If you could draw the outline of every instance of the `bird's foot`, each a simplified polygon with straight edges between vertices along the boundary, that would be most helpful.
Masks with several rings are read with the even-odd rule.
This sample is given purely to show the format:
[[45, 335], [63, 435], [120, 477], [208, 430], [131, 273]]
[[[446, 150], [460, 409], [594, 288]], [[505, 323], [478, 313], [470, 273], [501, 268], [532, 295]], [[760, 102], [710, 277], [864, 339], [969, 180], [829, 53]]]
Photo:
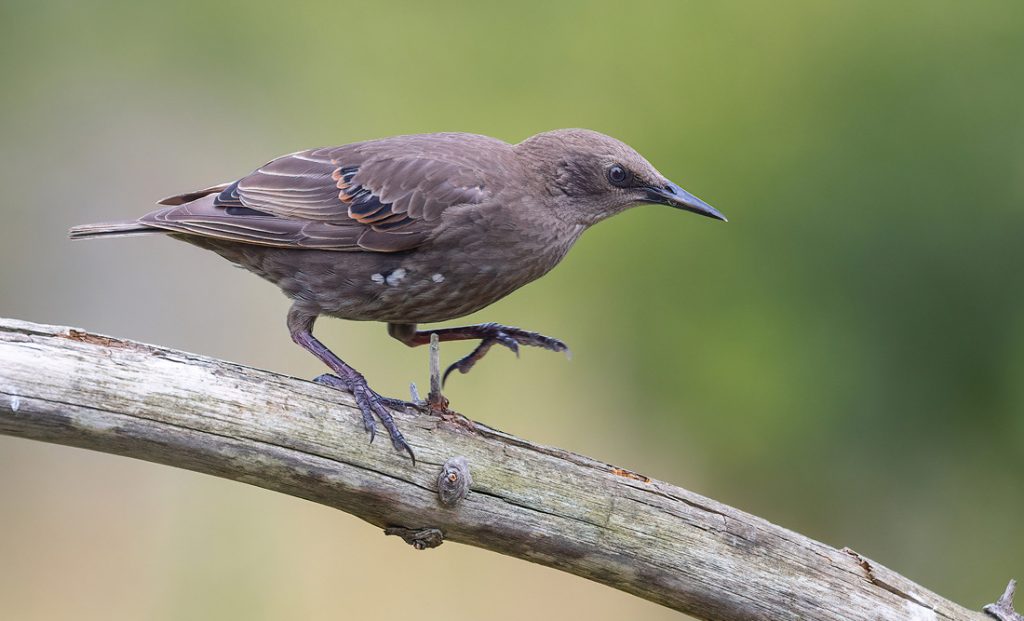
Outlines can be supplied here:
[[388, 432], [393, 445], [397, 450], [407, 452], [415, 464], [415, 455], [395, 423], [390, 410], [403, 410], [409, 407], [420, 409], [421, 405], [383, 396], [370, 389], [364, 378], [360, 374], [352, 378], [344, 378], [331, 374], [324, 374], [317, 377], [312, 381], [348, 392], [352, 394], [362, 414], [364, 426], [369, 433], [371, 443], [375, 439], [376, 431], [376, 423], [374, 419], [374, 414], [379, 419]]
[[468, 373], [475, 364], [484, 357], [493, 345], [497, 344], [506, 347], [519, 356], [519, 345], [538, 347], [558, 352], [563, 352], [571, 358], [571, 352], [566, 344], [561, 340], [518, 328], [492, 323], [486, 323], [468, 328], [473, 330], [473, 336], [482, 340], [471, 353], [449, 366], [444, 373], [442, 382], [445, 382], [452, 371], [457, 370], [463, 374]]
[[[380, 401], [387, 407], [393, 410], [403, 410], [410, 408], [423, 411], [424, 405], [417, 400], [411, 401], [404, 401], [400, 399], [383, 396], [378, 394]], [[329, 373], [325, 373], [317, 377], [312, 380], [316, 383], [327, 385], [346, 392], [352, 393], [348, 383], [340, 377]]]

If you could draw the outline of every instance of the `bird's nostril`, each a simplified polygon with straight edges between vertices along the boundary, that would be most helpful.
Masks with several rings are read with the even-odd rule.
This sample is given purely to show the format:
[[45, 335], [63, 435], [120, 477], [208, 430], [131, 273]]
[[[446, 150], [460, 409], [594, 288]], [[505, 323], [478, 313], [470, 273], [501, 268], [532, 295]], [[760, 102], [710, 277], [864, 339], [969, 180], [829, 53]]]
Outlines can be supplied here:
[[663, 188], [671, 194], [675, 194], [675, 190], [674, 189], [670, 184], [666, 184]]

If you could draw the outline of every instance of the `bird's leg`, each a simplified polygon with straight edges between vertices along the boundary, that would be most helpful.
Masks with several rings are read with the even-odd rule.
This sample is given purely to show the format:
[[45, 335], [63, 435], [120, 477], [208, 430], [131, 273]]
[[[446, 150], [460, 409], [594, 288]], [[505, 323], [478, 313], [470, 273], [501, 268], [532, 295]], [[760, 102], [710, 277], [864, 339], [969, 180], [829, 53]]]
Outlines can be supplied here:
[[317, 378], [317, 382], [351, 392], [362, 414], [364, 425], [373, 442], [376, 428], [374, 414], [378, 417], [389, 433], [393, 446], [398, 450], [407, 452], [415, 462], [415, 455], [395, 423], [387, 406], [396, 400], [386, 399], [370, 389], [363, 375], [344, 362], [313, 336], [312, 329], [317, 316], [298, 309], [294, 305], [288, 315], [288, 325], [293, 341], [309, 351], [334, 371], [335, 375], [323, 375]]
[[519, 345], [539, 347], [571, 355], [568, 346], [560, 340], [518, 328], [492, 323], [487, 323], [461, 327], [443, 328], [432, 330], [417, 330], [416, 324], [402, 324], [388, 323], [388, 330], [390, 335], [411, 347], [429, 343], [431, 334], [436, 334], [440, 341], [481, 340], [471, 353], [449, 366], [444, 373], [444, 381], [452, 371], [458, 369], [460, 373], [466, 374], [489, 350], [493, 345], [497, 344], [507, 347], [519, 356]]

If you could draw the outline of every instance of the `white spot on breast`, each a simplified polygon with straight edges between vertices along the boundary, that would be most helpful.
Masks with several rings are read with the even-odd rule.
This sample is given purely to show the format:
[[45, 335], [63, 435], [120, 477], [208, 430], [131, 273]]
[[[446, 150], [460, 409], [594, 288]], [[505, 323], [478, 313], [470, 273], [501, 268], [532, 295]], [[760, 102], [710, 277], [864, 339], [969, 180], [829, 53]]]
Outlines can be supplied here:
[[398, 268], [389, 273], [386, 279], [387, 284], [390, 286], [394, 286], [398, 284], [405, 276], [407, 272], [404, 268]]
[[17, 413], [20, 408], [20, 397], [16, 396], [10, 396], [10, 407], [12, 412]]
[[445, 278], [442, 273], [436, 273], [432, 275], [431, 279], [436, 283], [440, 283], [444, 282]]
[[382, 284], [386, 281], [383, 275], [379, 273], [376, 273], [371, 276], [371, 280], [376, 283], [378, 284]]

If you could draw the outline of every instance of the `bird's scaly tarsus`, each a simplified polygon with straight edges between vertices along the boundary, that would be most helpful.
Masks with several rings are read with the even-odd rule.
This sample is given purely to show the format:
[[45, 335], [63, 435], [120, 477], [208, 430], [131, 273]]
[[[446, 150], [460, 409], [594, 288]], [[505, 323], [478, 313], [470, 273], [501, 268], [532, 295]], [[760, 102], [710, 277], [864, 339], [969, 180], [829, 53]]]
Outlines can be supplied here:
[[[351, 393], [362, 414], [364, 426], [369, 433], [371, 443], [375, 437], [376, 427], [374, 415], [379, 419], [389, 433], [393, 445], [397, 450], [407, 452], [415, 464], [415, 456], [411, 448], [398, 428], [388, 408], [393, 407], [397, 401], [383, 397], [370, 389], [363, 375], [343, 361], [312, 335], [311, 331], [316, 318], [293, 311], [289, 313], [288, 321], [292, 339], [331, 368], [336, 375], [323, 375], [317, 378], [319, 382]], [[404, 402], [397, 402], [401, 404], [398, 409], [404, 406]]]

